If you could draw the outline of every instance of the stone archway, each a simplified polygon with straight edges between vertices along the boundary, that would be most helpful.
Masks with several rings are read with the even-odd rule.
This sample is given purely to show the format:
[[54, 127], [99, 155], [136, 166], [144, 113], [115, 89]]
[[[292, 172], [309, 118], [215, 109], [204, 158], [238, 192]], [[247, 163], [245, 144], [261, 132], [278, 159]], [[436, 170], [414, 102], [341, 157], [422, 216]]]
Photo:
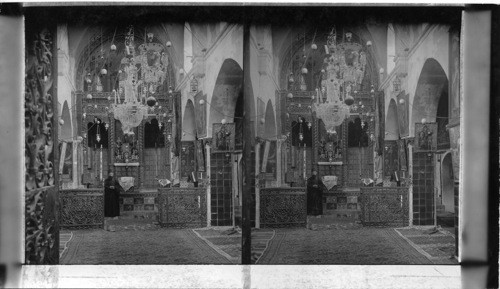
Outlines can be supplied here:
[[[430, 136], [439, 139], [446, 139], [439, 136], [446, 133], [446, 126], [442, 123], [447, 123], [448, 113], [447, 114], [448, 92], [448, 79], [443, 68], [436, 59], [430, 58], [425, 61], [419, 77], [415, 91], [412, 107], [412, 112], [411, 116], [412, 122], [410, 125], [414, 129], [416, 123], [426, 123], [432, 125], [436, 124], [442, 128], [438, 128], [437, 135]], [[431, 151], [418, 151], [416, 146], [413, 155], [413, 207], [413, 225], [431, 225], [436, 224], [437, 218], [435, 213], [437, 208], [436, 198], [440, 193], [441, 187], [439, 183], [442, 179], [439, 174], [440, 168], [435, 156], [438, 152], [439, 146]], [[418, 134], [412, 128], [413, 136]]]
[[[212, 226], [223, 226], [234, 225], [235, 221], [235, 208], [239, 206], [238, 198], [241, 170], [238, 165], [241, 155], [235, 143], [241, 141], [242, 128], [243, 106], [243, 71], [240, 65], [234, 59], [226, 59], [223, 63], [218, 74], [211, 99], [209, 102], [210, 108], [208, 122], [208, 135], [215, 139], [216, 143], [220, 140], [224, 139], [224, 143], [229, 145], [223, 149], [219, 147], [212, 147], [210, 157], [210, 169], [213, 175], [210, 179], [211, 185], [211, 211], [210, 220]], [[215, 124], [220, 124], [216, 131], [212, 131]]]
[[444, 70], [437, 60], [430, 58], [425, 61], [418, 80], [413, 100], [412, 109], [412, 122], [411, 126], [422, 121], [425, 117], [426, 122], [436, 122], [438, 110], [439, 102], [443, 94], [448, 98], [448, 80]]
[[226, 123], [234, 122], [234, 116], [237, 100], [242, 88], [243, 80], [243, 71], [239, 64], [234, 59], [226, 59], [223, 63], [220, 69], [212, 95], [210, 103], [209, 122], [209, 126], [208, 130], [211, 131], [212, 125], [215, 123], [221, 123], [224, 118]]

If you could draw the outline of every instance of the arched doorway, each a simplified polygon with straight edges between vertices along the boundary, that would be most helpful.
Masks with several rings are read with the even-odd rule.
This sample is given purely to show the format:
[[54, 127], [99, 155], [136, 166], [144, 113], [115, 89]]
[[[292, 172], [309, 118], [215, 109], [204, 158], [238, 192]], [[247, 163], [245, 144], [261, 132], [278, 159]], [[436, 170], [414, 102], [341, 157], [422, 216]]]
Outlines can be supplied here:
[[211, 175], [210, 179], [211, 185], [211, 207], [210, 222], [212, 226], [227, 226], [235, 224], [235, 209], [241, 205], [241, 169], [239, 165], [241, 158], [242, 136], [243, 96], [243, 70], [235, 60], [231, 59], [226, 59], [221, 66], [216, 82], [210, 103], [209, 123], [208, 132], [212, 134], [213, 144], [211, 148], [210, 165]]
[[[425, 62], [419, 77], [413, 101], [410, 129], [415, 137], [415, 144], [413, 155], [413, 213], [413, 225], [435, 225], [437, 221], [437, 212], [440, 207], [439, 197], [443, 186], [440, 184], [443, 179], [439, 165], [438, 156], [446, 151], [449, 147], [449, 137], [447, 137], [446, 125], [448, 121], [448, 80], [444, 70], [439, 62], [433, 58], [429, 58]], [[418, 146], [419, 140], [424, 135], [419, 131], [417, 131], [417, 126], [428, 129], [431, 143], [438, 144], [422, 149]]]

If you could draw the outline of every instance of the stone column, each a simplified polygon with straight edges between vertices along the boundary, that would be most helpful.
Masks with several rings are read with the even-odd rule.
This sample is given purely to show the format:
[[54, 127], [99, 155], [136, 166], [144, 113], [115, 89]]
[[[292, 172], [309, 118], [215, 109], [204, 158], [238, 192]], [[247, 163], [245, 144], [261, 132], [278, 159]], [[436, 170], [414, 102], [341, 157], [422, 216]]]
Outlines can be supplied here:
[[260, 172], [260, 146], [261, 146], [259, 142], [256, 142], [255, 147], [255, 201], [256, 205], [255, 220], [255, 226], [256, 228], [260, 228], [260, 176], [259, 178]]
[[413, 144], [408, 144], [408, 177], [410, 180], [408, 183], [408, 194], [409, 216], [409, 226], [413, 226], [413, 179], [412, 181], [413, 173]]
[[211, 185], [210, 181], [211, 177], [211, 168], [210, 164], [211, 160], [211, 148], [208, 142], [205, 146], [206, 154], [206, 184], [207, 214], [207, 227], [211, 227]]

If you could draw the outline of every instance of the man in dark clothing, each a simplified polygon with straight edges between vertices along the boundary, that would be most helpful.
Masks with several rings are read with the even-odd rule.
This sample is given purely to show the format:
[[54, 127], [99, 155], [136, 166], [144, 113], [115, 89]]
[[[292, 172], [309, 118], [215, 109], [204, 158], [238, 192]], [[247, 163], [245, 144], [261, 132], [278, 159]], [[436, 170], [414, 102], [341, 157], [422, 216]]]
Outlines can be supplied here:
[[317, 175], [317, 171], [315, 169], [312, 171], [312, 175], [307, 181], [307, 215], [315, 215], [313, 216], [322, 215], [323, 210], [322, 205], [322, 194], [324, 187], [324, 185], [321, 180]]
[[113, 172], [109, 172], [108, 178], [104, 181], [105, 192], [104, 190], [105, 198], [105, 209], [104, 213], [105, 217], [118, 217], [120, 213], [119, 212], [119, 196], [120, 186], [118, 182], [114, 177]]

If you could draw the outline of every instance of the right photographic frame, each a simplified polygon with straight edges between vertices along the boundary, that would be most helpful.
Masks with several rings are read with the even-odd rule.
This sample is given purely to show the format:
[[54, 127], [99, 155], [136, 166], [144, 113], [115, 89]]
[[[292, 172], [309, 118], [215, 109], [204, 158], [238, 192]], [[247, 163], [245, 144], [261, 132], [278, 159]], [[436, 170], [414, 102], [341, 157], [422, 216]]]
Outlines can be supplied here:
[[460, 264], [459, 243], [461, 168], [461, 131], [463, 127], [463, 85], [461, 81], [463, 62], [463, 8], [434, 9], [430, 8], [364, 7], [253, 7], [252, 20], [245, 39], [245, 103], [249, 108], [252, 142], [249, 146], [250, 180], [251, 207], [242, 206], [245, 221], [245, 209], [249, 210], [251, 233], [251, 264], [285, 265], [291, 264], [386, 265]]

